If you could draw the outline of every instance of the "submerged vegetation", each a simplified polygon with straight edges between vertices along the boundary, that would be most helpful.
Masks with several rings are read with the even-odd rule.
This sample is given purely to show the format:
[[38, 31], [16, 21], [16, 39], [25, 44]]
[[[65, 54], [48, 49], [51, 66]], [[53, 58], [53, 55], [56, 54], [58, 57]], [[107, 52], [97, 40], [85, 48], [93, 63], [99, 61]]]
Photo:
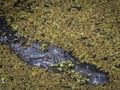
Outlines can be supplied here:
[[[55, 73], [51, 71], [40, 68], [35, 67], [28, 65], [20, 60], [16, 55], [9, 50], [7, 46], [0, 44], [0, 86], [1, 90], [15, 90], [19, 89], [26, 90], [35, 90], [39, 89], [44, 90], [56, 90], [54, 89], [61, 90], [81, 90], [79, 89], [85, 90], [89, 89], [90, 90], [95, 90], [93, 89], [100, 90], [118, 90], [120, 89], [119, 85], [120, 81], [120, 37], [119, 22], [120, 18], [119, 15], [120, 9], [119, 4], [120, 6], [120, 0], [96, 0], [98, 1], [92, 0], [12, 0], [8, 1], [2, 0], [0, 2], [0, 16], [5, 16], [10, 26], [19, 34], [31, 40], [36, 40], [41, 41], [48, 42], [53, 45], [61, 47], [69, 52], [81, 62], [87, 62], [93, 64], [102, 70], [109, 73], [109, 81], [105, 86], [99, 85], [95, 86], [83, 84], [80, 84], [79, 80], [86, 80], [86, 78], [82, 77], [72, 70], [68, 68], [71, 68], [75, 66], [70, 62], [64, 63], [63, 61], [56, 66], [59, 66], [58, 70], [64, 70], [66, 73]], [[47, 45], [43, 45], [43, 48], [39, 48], [46, 51]], [[76, 80], [71, 79], [70, 77], [76, 78]], [[29, 45], [29, 41], [28, 43], [27, 45]]]

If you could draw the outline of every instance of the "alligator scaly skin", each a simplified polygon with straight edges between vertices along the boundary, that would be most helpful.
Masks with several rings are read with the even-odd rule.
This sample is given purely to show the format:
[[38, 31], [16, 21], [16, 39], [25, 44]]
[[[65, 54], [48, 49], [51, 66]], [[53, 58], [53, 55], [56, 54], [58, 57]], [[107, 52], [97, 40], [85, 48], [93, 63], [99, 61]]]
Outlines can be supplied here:
[[62, 61], [69, 61], [73, 62], [75, 67], [74, 70], [78, 72], [80, 72], [81, 75], [86, 76], [89, 78], [88, 84], [106, 84], [108, 80], [108, 78], [107, 74], [103, 72], [96, 68], [97, 67], [91, 64], [87, 63], [85, 63], [77, 64], [77, 60], [67, 52], [60, 48], [55, 46], [49, 45], [48, 46], [46, 51], [40, 49], [40, 47], [44, 44], [36, 41], [30, 41], [30, 45], [28, 46], [25, 45], [28, 41], [29, 40], [19, 35], [8, 26], [7, 27], [7, 23], [4, 17], [0, 17], [0, 42], [8, 46], [9, 46], [10, 49], [16, 53], [17, 53], [16, 55], [24, 61], [29, 64], [36, 66], [53, 70], [57, 70], [53, 67], [50, 66], [53, 64], [54, 64], [58, 63]]

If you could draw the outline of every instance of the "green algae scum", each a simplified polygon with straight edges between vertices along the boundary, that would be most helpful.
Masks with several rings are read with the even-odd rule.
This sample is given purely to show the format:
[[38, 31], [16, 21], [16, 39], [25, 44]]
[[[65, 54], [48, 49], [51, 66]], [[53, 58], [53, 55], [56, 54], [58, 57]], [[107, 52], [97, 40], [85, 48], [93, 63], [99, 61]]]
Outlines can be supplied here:
[[[120, 85], [119, 87], [120, 81], [120, 37], [119, 22], [120, 18], [119, 14], [120, 10], [120, 0], [8, 0], [10, 1], [4, 0], [0, 0], [0, 16], [4, 16], [6, 18], [7, 22], [16, 33], [30, 40], [34, 40], [40, 42], [47, 42], [53, 45], [58, 46], [62, 48], [66, 51], [71, 53], [80, 63], [84, 63], [84, 62], [92, 64], [96, 66], [102, 71], [107, 72], [109, 77], [109, 81], [104, 85], [89, 85], [84, 83], [86, 79], [85, 77], [81, 76], [76, 72], [74, 70], [70, 71], [67, 69], [75, 67], [71, 62], [61, 62], [54, 66], [60, 71], [65, 71], [60, 73], [56, 73], [50, 70], [29, 65], [21, 61], [16, 55], [17, 52], [15, 53], [10, 50], [9, 47], [1, 43], [0, 44], [0, 90], [120, 90]], [[48, 46], [44, 44], [40, 49], [44, 51]], [[30, 45], [29, 41], [26, 46]], [[6, 35], [6, 32], [1, 35]], [[76, 78], [76, 80], [73, 79]]]

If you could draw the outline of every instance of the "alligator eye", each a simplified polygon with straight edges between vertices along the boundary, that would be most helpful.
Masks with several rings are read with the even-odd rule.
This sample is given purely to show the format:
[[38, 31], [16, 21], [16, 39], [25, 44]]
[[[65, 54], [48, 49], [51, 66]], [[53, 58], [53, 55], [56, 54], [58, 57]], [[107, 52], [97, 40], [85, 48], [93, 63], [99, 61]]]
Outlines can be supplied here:
[[44, 57], [44, 61], [52, 62], [54, 60], [52, 58], [48, 57]]
[[89, 73], [88, 76], [91, 76], [92, 74], [93, 73]]

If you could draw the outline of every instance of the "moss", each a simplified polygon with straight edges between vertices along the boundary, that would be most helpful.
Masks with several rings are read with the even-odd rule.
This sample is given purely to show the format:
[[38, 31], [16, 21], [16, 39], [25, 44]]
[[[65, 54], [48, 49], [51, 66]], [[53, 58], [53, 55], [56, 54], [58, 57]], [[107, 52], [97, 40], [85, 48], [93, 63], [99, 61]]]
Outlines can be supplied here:
[[[97, 90], [110, 90], [114, 89], [119, 90], [120, 77], [119, 65], [120, 61], [119, 52], [120, 47], [119, 28], [118, 24], [119, 20], [119, 15], [118, 11], [120, 10], [119, 6], [120, 2], [119, 0], [97, 0], [99, 1], [91, 0], [68, 0], [64, 1], [58, 0], [42, 0], [38, 1], [32, 0], [21, 0], [19, 1], [23, 1], [16, 6], [15, 7], [15, 3], [19, 0], [15, 0], [6, 1], [2, 0], [0, 3], [0, 11], [1, 15], [6, 17], [9, 25], [16, 29], [17, 33], [31, 40], [36, 40], [48, 42], [54, 45], [61, 47], [65, 50], [71, 52], [73, 56], [77, 58], [81, 62], [88, 62], [95, 65], [100, 68], [104, 71], [109, 73], [110, 78], [108, 84], [104, 86], [98, 85], [97, 86], [87, 85], [86, 84], [82, 85], [72, 79], [67, 73], [59, 74], [54, 73], [50, 71], [47, 71], [44, 69], [39, 68], [30, 66], [19, 60], [14, 53], [11, 52], [7, 46], [0, 44], [0, 65], [3, 65], [0, 69], [0, 74], [5, 80], [4, 84], [0, 84], [0, 88], [5, 89], [25, 89], [31, 90], [35, 89], [35, 90], [39, 88], [44, 90], [48, 89], [52, 90], [57, 89], [70, 90], [71, 89], [85, 90], [87, 89], [92, 90], [96, 89]], [[14, 80], [10, 81], [9, 76], [13, 76]], [[81, 10], [77, 10], [77, 8], [71, 8], [76, 5]], [[105, 56], [108, 60], [103, 60]], [[40, 35], [44, 33], [44, 37]]]

